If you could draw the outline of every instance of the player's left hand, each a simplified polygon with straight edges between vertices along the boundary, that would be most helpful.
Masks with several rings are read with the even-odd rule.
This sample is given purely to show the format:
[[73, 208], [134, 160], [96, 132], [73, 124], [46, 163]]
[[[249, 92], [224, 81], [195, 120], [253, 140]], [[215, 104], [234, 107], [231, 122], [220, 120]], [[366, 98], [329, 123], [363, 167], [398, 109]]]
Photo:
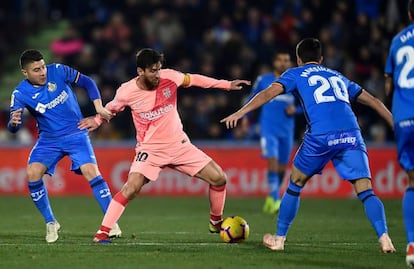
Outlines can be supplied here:
[[224, 123], [226, 124], [226, 128], [228, 129], [237, 127], [237, 124], [238, 120], [244, 116], [243, 114], [239, 112], [236, 112], [221, 120], [220, 119], [220, 123]]
[[247, 80], [241, 80], [237, 79], [232, 81], [231, 80], [230, 90], [241, 90], [243, 86], [243, 84], [246, 85], [251, 85], [251, 82]]
[[78, 122], [78, 128], [81, 130], [87, 129], [89, 131], [93, 131], [97, 129], [100, 125], [98, 123], [95, 119], [95, 116], [91, 116], [91, 117], [84, 118]]

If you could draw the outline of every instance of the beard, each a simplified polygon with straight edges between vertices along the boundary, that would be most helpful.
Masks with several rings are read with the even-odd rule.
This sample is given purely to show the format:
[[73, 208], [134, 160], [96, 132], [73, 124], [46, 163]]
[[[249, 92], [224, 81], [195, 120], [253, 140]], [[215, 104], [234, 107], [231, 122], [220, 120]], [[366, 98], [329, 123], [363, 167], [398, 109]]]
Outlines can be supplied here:
[[160, 80], [159, 78], [154, 78], [153, 80], [147, 79], [149, 78], [144, 77], [142, 82], [147, 89], [149, 90], [153, 90], [158, 87]]

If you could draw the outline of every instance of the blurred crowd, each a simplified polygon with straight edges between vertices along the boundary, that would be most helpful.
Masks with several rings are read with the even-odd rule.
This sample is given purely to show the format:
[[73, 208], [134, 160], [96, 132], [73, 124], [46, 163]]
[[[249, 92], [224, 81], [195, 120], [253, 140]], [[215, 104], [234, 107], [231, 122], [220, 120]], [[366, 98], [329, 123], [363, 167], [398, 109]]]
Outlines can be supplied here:
[[[389, 100], [385, 99], [383, 70], [391, 38], [408, 23], [405, 0], [257, 0], [253, 1], [241, 0], [128, 0], [122, 1], [106, 0], [73, 0], [69, 1], [49, 0], [20, 0], [6, 6], [13, 12], [0, 11], [1, 34], [3, 38], [0, 42], [0, 58], [4, 58], [8, 51], [16, 49], [15, 45], [24, 41], [25, 32], [41, 31], [42, 26], [64, 20], [69, 22], [63, 31], [48, 45], [54, 61], [70, 65], [95, 79], [100, 89], [104, 103], [112, 99], [118, 86], [136, 75], [135, 54], [140, 48], [150, 47], [165, 53], [166, 59], [164, 67], [231, 80], [238, 78], [254, 81], [258, 75], [271, 70], [272, 55], [279, 50], [289, 50], [295, 62], [294, 48], [298, 41], [305, 37], [317, 37], [322, 41], [324, 53], [324, 64], [340, 71], [363, 86], [389, 106]], [[179, 90], [178, 104], [185, 130], [193, 140], [253, 140], [258, 138], [258, 126], [254, 125], [248, 130], [240, 129], [227, 130], [218, 121], [241, 106], [250, 92], [248, 87], [239, 92], [229, 92], [191, 88]], [[393, 140], [392, 132], [378, 116], [370, 109], [359, 106], [355, 107], [364, 136], [371, 143], [382, 143]], [[122, 112], [108, 124], [102, 125], [98, 131], [92, 134], [93, 139], [112, 140], [133, 139], [135, 134], [129, 112]], [[75, 89], [85, 116], [94, 114], [93, 108], [84, 90]], [[36, 135], [36, 127], [29, 116], [25, 122], [26, 131], [14, 139], [27, 140]], [[0, 140], [11, 139], [5, 128], [8, 115], [7, 106], [3, 106], [0, 135]], [[305, 124], [303, 117], [298, 115], [295, 139], [300, 140]], [[3, 67], [0, 63], [0, 81]]]

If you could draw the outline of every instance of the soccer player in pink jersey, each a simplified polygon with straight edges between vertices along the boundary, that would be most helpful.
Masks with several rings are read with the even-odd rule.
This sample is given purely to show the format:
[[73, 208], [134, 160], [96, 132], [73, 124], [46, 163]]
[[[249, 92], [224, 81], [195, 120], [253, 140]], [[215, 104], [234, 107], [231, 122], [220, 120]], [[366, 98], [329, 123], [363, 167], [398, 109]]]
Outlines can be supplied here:
[[[177, 88], [195, 86], [205, 88], [215, 88], [229, 90], [240, 90], [243, 84], [250, 85], [250, 81], [242, 80], [220, 80], [197, 74], [186, 74], [170, 69], [161, 69], [164, 55], [152, 49], [147, 48], [139, 51], [136, 55], [137, 72], [138, 76], [124, 83], [119, 87], [113, 100], [106, 104], [105, 108], [112, 112], [114, 116], [126, 107], [130, 107], [136, 131], [136, 155], [130, 169], [127, 181], [122, 188], [113, 198], [104, 217], [100, 228], [95, 235], [93, 241], [99, 243], [109, 243], [109, 232], [120, 217], [129, 201], [138, 195], [141, 189], [146, 183], [156, 180], [161, 170], [166, 166], [186, 174], [199, 178], [209, 183], [210, 218], [209, 229], [212, 233], [219, 233], [224, 208], [226, 193], [226, 176], [221, 167], [202, 151], [192, 144], [184, 130], [177, 109]], [[97, 129], [103, 121], [99, 115], [95, 117], [84, 118], [80, 123], [78, 127], [92, 131]]]

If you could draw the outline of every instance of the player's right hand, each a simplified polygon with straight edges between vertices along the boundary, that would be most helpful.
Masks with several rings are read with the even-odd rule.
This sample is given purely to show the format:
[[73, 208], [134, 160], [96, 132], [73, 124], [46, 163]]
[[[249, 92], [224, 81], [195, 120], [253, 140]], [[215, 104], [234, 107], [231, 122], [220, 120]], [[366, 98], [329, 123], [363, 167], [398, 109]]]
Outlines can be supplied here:
[[233, 128], [237, 127], [237, 121], [245, 115], [238, 111], [221, 120], [220, 119], [220, 123], [225, 123], [227, 129]]
[[78, 128], [81, 130], [87, 129], [89, 131], [93, 131], [97, 129], [100, 125], [95, 119], [95, 116], [91, 116], [91, 117], [84, 118], [78, 122]]
[[22, 108], [18, 108], [20, 109], [15, 110], [10, 113], [11, 115], [10, 119], [10, 123], [12, 127], [16, 127], [22, 123], [21, 118], [22, 120], [22, 113], [23, 109]]

